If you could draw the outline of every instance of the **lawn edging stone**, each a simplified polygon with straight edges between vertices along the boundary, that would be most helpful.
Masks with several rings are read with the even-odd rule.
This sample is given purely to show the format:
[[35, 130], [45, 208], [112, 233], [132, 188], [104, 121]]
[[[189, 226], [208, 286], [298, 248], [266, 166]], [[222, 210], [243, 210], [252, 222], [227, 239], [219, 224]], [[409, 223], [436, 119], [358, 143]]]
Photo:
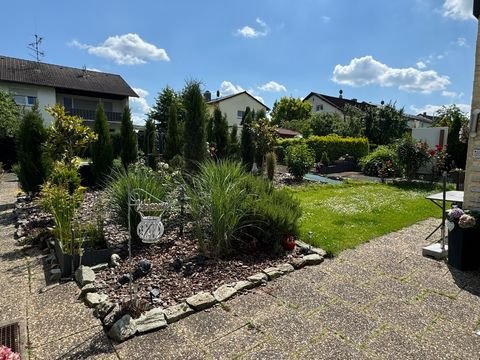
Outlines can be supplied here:
[[107, 295], [96, 292], [94, 281], [90, 282], [92, 272], [94, 279], [95, 273], [90, 267], [82, 266], [77, 271], [75, 275], [86, 304], [94, 309], [94, 316], [101, 319], [108, 336], [117, 342], [122, 342], [136, 335], [145, 332], [159, 330], [165, 328], [171, 324], [189, 316], [197, 312], [205, 310], [217, 304], [227, 301], [239, 293], [245, 292], [301, 268], [308, 266], [318, 265], [322, 263], [326, 254], [324, 250], [312, 247], [299, 241], [303, 253], [301, 257], [293, 258], [287, 263], [267, 268], [261, 272], [253, 274], [244, 280], [222, 285], [212, 292], [203, 291], [190, 296], [182, 303], [165, 308], [154, 308], [141, 314], [138, 318], [134, 319], [127, 314], [118, 319], [122, 310], [119, 304], [111, 302]]

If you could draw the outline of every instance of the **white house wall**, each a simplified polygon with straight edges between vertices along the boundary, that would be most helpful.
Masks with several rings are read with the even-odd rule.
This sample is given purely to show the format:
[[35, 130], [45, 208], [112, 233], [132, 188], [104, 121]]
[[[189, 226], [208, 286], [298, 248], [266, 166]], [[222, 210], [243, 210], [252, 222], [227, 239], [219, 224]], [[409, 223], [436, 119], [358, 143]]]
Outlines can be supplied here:
[[[333, 106], [329, 103], [318, 97], [319, 96], [312, 95], [307, 101], [311, 103], [312, 109], [312, 113], [317, 113], [321, 112], [328, 113], [336, 113], [340, 115], [344, 114], [337, 108]], [[317, 106], [321, 106], [319, 110], [317, 110]]]
[[[237, 111], [245, 111], [246, 107], [250, 107], [251, 110], [255, 110], [255, 112], [262, 110], [262, 109], [266, 111], [265, 107], [249, 96], [245, 94], [240, 94], [240, 95], [225, 99], [217, 103], [222, 113], [227, 115], [227, 121], [230, 127], [234, 125], [240, 126], [242, 118], [237, 117]], [[210, 113], [212, 114], [214, 109], [215, 104], [209, 104]]]
[[[46, 112], [45, 108], [49, 106], [53, 106], [56, 102], [56, 96], [54, 88], [31, 85], [27, 84], [23, 84], [4, 82], [0, 82], [0, 89], [11, 93], [15, 95], [35, 96], [37, 99], [39, 105], [39, 109], [43, 118], [45, 125], [47, 126], [53, 122], [53, 118]], [[25, 109], [33, 107], [28, 105], [24, 105]]]

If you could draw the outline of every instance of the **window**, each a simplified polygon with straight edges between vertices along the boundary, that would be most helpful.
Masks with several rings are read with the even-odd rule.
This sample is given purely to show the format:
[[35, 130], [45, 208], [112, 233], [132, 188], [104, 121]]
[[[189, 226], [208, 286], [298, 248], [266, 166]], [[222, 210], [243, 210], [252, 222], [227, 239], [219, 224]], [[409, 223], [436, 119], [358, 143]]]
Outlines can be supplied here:
[[244, 115], [245, 112], [240, 110], [238, 110], [237, 113], [237, 117], [238, 119], [242, 119]]
[[71, 98], [64, 97], [63, 100], [64, 108], [67, 109], [73, 109], [73, 99]]
[[323, 105], [321, 104], [316, 106], [316, 111], [322, 111], [323, 109]]
[[30, 106], [36, 105], [35, 104], [37, 100], [37, 97], [33, 96], [19, 95], [14, 95], [14, 100], [17, 105]]

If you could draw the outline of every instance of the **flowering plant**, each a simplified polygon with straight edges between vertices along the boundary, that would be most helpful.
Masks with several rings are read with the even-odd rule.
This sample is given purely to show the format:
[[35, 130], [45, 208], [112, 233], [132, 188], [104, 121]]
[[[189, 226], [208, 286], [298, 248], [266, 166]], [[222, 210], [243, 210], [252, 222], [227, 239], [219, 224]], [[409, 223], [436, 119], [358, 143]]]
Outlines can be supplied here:
[[20, 354], [17, 353], [12, 351], [11, 349], [3, 345], [1, 345], [0, 348], [0, 360], [20, 360]]
[[447, 145], [443, 146], [439, 145], [435, 145], [435, 149], [431, 149], [429, 150], [429, 154], [432, 159], [434, 163], [434, 165], [437, 171], [441, 172], [442, 171], [447, 170]]
[[461, 228], [473, 228], [476, 224], [476, 220], [474, 216], [466, 214], [463, 214], [459, 219], [458, 223]]
[[449, 221], [458, 221], [463, 214], [464, 216], [464, 212], [462, 209], [455, 206], [451, 209], [447, 210], [447, 217]]

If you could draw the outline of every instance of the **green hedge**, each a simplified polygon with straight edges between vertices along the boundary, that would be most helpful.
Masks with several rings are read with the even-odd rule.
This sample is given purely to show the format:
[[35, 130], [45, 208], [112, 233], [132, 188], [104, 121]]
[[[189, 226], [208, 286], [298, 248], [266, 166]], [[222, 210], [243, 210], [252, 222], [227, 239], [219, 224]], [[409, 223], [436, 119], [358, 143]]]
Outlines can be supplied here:
[[282, 150], [283, 154], [290, 145], [305, 144], [315, 153], [315, 161], [318, 162], [321, 160], [323, 152], [326, 152], [330, 160], [336, 160], [346, 154], [353, 156], [355, 159], [359, 159], [369, 153], [369, 144], [367, 138], [345, 137], [341, 137], [337, 135], [329, 135], [325, 136], [311, 136], [305, 139], [304, 138], [282, 139], [277, 140], [277, 146], [275, 149], [279, 158], [280, 158], [278, 152]]

